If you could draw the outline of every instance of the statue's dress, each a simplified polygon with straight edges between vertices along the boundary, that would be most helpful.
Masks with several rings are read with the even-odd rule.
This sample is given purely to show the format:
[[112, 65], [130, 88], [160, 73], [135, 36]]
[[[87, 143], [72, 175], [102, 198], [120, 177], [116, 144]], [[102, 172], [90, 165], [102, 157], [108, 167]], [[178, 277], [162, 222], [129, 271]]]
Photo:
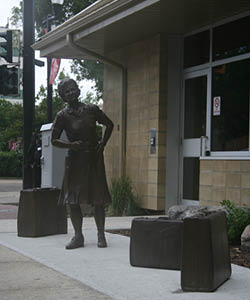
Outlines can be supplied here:
[[76, 151], [72, 150], [68, 150], [68, 155], [65, 159], [65, 169], [63, 182], [58, 204], [89, 204], [96, 205], [110, 202], [110, 195], [108, 189], [105, 172], [104, 161], [102, 152], [97, 153], [96, 148], [98, 144], [98, 138], [96, 130], [96, 122], [97, 122], [106, 126], [113, 125], [112, 121], [95, 105], [79, 103], [78, 109], [66, 108], [57, 113], [56, 117], [53, 124], [52, 135], [52, 140], [59, 139], [64, 129], [69, 142], [79, 141], [83, 141], [83, 149]]

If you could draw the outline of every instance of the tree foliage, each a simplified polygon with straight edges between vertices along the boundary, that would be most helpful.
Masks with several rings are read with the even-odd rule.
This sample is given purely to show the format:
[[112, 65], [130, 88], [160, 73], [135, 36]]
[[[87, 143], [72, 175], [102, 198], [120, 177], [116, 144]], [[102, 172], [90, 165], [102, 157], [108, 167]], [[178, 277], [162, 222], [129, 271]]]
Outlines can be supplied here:
[[[51, 0], [34, 0], [35, 20], [36, 31], [38, 36], [44, 35], [46, 26], [46, 22], [47, 16], [56, 14], [55, 24], [60, 24], [64, 22], [71, 17], [75, 15], [81, 11], [85, 8], [97, 1], [98, 0], [64, 0], [64, 4], [62, 5], [62, 9], [58, 12], [54, 12], [51, 4]], [[95, 90], [99, 99], [102, 98], [103, 86], [103, 75], [104, 69], [103, 64], [98, 61], [82, 60], [73, 60], [71, 70], [73, 74], [75, 74], [78, 81], [85, 79], [92, 80], [95, 82]], [[19, 7], [13, 7], [12, 12], [11, 22], [13, 26], [18, 26], [22, 20], [22, 9], [23, 1], [20, 1]]]
[[[36, 28], [38, 34], [43, 35], [44, 31], [40, 29], [45, 28], [45, 21], [48, 15], [54, 15], [56, 12], [56, 24], [60, 24], [64, 22], [71, 17], [78, 13], [85, 8], [97, 1], [98, 0], [64, 0], [61, 11], [53, 11], [53, 7], [50, 0], [34, 0], [34, 9]], [[24, 1], [20, 1], [18, 6], [12, 7], [12, 15], [10, 19], [12, 25], [18, 27], [22, 26], [23, 2]]]
[[[35, 108], [35, 123], [34, 125], [36, 134], [37, 133], [39, 133], [42, 125], [47, 123], [47, 90], [42, 84], [36, 98], [36, 102], [38, 103]], [[57, 90], [56, 91], [53, 96], [52, 111], [52, 119], [54, 119], [56, 115], [56, 113], [65, 107], [65, 103], [63, 101], [59, 96]]]
[[40, 28], [44, 28], [43, 20], [45, 20], [48, 15], [53, 15], [55, 12], [56, 16], [56, 21], [59, 25], [60, 24], [64, 22], [81, 11], [85, 8], [97, 1], [98, 0], [64, 0], [64, 2], [60, 11], [53, 11], [53, 8], [51, 4], [51, 0], [35, 0], [35, 17], [37, 29], [38, 33]]
[[[23, 108], [21, 104], [13, 104], [3, 99], [0, 99], [0, 151], [9, 151], [9, 141], [16, 141], [23, 136]], [[47, 123], [47, 89], [42, 85], [36, 97], [35, 118], [34, 131], [38, 134], [42, 125]], [[52, 117], [54, 118], [57, 112], [61, 110], [65, 105], [64, 101], [59, 97], [57, 89], [56, 91], [55, 89], [53, 99], [53, 106]]]
[[[9, 151], [9, 142], [11, 141], [15, 142], [22, 139], [23, 131], [23, 108], [21, 104], [12, 104], [4, 99], [0, 99], [0, 151]], [[39, 134], [42, 125], [47, 123], [47, 89], [42, 84], [36, 97], [35, 114], [34, 130], [36, 134]], [[56, 113], [65, 107], [65, 103], [64, 102], [59, 95], [57, 88], [55, 87], [53, 92], [52, 115], [53, 120], [56, 115]], [[88, 92], [85, 98], [79, 100], [88, 104], [91, 103], [98, 105], [100, 105], [100, 100], [93, 92]], [[60, 80], [68, 76], [63, 70], [59, 74], [55, 84], [57, 86]], [[98, 134], [101, 135], [102, 131], [102, 127], [97, 125]]]
[[21, 28], [22, 26], [23, 10], [23, 1], [20, 1], [20, 3], [18, 7], [16, 6], [13, 7], [11, 11], [11, 15], [12, 14], [10, 18], [11, 25], [16, 27], [17, 28]]
[[10, 104], [12, 103], [5, 101], [7, 100], [0, 99], [0, 151], [8, 151], [8, 142], [11, 140], [15, 140], [15, 141], [22, 136], [23, 132], [23, 110], [21, 105], [19, 104]]
[[80, 60], [75, 59], [73, 62], [71, 66], [71, 71], [76, 75], [76, 79], [79, 81], [83, 79], [95, 80], [95, 88], [98, 100], [99, 99], [101, 99], [103, 95], [103, 86], [104, 72], [104, 68], [103, 64], [98, 61], [88, 60]]

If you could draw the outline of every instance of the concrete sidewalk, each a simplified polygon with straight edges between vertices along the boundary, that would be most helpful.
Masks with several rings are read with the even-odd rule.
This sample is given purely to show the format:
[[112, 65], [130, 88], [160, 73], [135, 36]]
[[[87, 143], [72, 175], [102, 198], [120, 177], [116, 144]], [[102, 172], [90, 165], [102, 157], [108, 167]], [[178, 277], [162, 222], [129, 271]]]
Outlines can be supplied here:
[[0, 300], [7, 300], [67, 300], [71, 299], [86, 300], [112, 300], [110, 297], [106, 296], [99, 292], [92, 289], [78, 281], [70, 278], [27, 257], [0, 245]]
[[20, 192], [22, 188], [22, 180], [20, 179], [2, 179], [1, 177], [0, 182], [0, 204], [17, 204], [19, 201]]
[[[129, 263], [129, 237], [112, 234], [107, 234], [108, 248], [102, 249], [96, 247], [96, 231], [93, 218], [84, 218], [84, 231], [86, 243], [86, 247], [73, 250], [65, 250], [64, 246], [72, 236], [72, 228], [69, 223], [69, 234], [35, 238], [25, 238], [17, 237], [15, 220], [0, 220], [0, 244], [23, 255], [21, 259], [28, 259], [30, 265], [34, 267], [38, 265], [41, 272], [40, 278], [50, 278], [56, 288], [63, 287], [66, 281], [69, 286], [61, 293], [70, 296], [66, 299], [72, 299], [68, 291], [81, 288], [82, 299], [90, 299], [94, 295], [95, 299], [138, 300], [164, 300], [168, 299], [189, 300], [216, 300], [220, 299], [233, 300], [249, 300], [250, 290], [250, 269], [232, 265], [233, 273], [231, 278], [214, 293], [186, 293], [181, 290], [180, 283], [180, 272], [167, 270], [131, 267]], [[36, 295], [36, 299], [59, 299], [55, 294], [43, 295], [43, 289], [35, 286], [37, 275], [33, 275], [29, 268], [21, 268], [23, 276], [18, 279], [18, 286], [22, 287], [29, 277], [31, 281], [30, 290], [31, 295], [26, 294], [24, 299], [34, 299], [33, 292], [44, 297], [40, 298]], [[128, 217], [107, 218], [106, 229], [130, 228], [132, 218]], [[10, 274], [16, 273], [21, 265], [17, 263], [13, 271], [7, 272], [8, 276], [3, 283], [10, 284], [15, 282], [15, 275]], [[20, 300], [22, 296], [10, 298], [2, 297], [5, 290], [0, 288], [0, 299]], [[44, 285], [51, 289], [50, 281], [45, 281]], [[0, 279], [4, 274], [0, 271]], [[12, 250], [5, 249], [5, 253]], [[31, 288], [34, 283], [34, 289]]]

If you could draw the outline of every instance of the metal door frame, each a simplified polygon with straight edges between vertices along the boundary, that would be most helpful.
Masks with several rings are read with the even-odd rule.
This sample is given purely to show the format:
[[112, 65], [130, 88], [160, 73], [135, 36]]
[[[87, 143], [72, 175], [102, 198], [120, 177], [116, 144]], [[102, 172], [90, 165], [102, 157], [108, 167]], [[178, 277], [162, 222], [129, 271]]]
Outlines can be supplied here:
[[211, 68], [205, 68], [207, 69], [196, 70], [198, 71], [188, 72], [183, 74], [183, 83], [181, 107], [181, 124], [180, 143], [181, 147], [180, 148], [180, 152], [179, 156], [180, 156], [179, 184], [179, 188], [180, 202], [181, 204], [190, 205], [199, 205], [199, 201], [195, 200], [189, 200], [183, 199], [183, 163], [184, 155], [183, 151], [184, 129], [184, 120], [185, 98], [185, 81], [188, 79], [196, 78], [198, 77], [207, 76], [207, 93], [206, 116], [206, 135], [208, 138], [206, 146], [206, 150], [210, 151], [210, 144], [211, 122]]

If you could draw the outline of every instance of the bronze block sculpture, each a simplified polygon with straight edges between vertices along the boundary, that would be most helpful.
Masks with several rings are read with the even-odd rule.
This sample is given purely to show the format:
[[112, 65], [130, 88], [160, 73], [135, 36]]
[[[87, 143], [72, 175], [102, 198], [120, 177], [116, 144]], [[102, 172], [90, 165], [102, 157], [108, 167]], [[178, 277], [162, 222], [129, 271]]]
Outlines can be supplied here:
[[18, 212], [18, 236], [23, 237], [36, 237], [59, 234], [67, 234], [67, 214], [64, 206], [58, 207], [58, 203], [57, 205], [60, 190], [55, 188], [39, 188], [37, 189], [32, 189], [22, 190], [20, 196]]
[[225, 212], [221, 210], [207, 207], [175, 207], [169, 211], [167, 217], [153, 218], [135, 218], [132, 223], [131, 231], [130, 252], [130, 262], [132, 266], [171, 269], [181, 270], [181, 286], [184, 291], [201, 292], [213, 292], [231, 276], [231, 269]]
[[130, 262], [132, 266], [143, 267], [147, 267], [169, 269], [180, 270], [181, 264], [182, 237], [183, 225], [182, 221], [169, 220], [168, 218], [135, 218], [132, 222], [131, 232], [130, 253]]
[[204, 217], [199, 216], [184, 219], [183, 242], [182, 260], [181, 283], [182, 288], [184, 291], [211, 292], [215, 290], [231, 276], [231, 268], [229, 250], [226, 223], [226, 216], [224, 212], [217, 212]]

